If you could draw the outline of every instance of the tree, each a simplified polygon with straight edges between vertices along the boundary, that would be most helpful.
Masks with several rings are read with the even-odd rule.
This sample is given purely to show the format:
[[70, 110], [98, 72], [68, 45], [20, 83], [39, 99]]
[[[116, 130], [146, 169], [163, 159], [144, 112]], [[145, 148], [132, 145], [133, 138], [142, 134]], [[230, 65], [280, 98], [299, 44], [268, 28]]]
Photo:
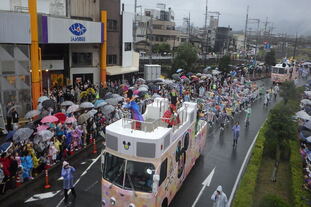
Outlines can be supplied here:
[[276, 51], [272, 50], [271, 51], [266, 53], [265, 58], [265, 64], [270, 66], [274, 66], [276, 63], [275, 52]]
[[231, 72], [229, 71], [231, 70], [229, 66], [231, 62], [231, 57], [229, 56], [224, 56], [219, 60], [219, 64], [218, 66], [220, 71], [224, 72], [225, 73]]
[[282, 84], [280, 88], [280, 96], [283, 98], [285, 106], [289, 101], [295, 101], [299, 100], [299, 98], [300, 94], [298, 89], [296, 87], [293, 81], [287, 81]]
[[170, 45], [166, 43], [160, 43], [162, 44], [157, 44], [153, 45], [152, 50], [153, 53], [158, 53], [163, 55], [165, 53], [169, 53], [170, 51]]
[[198, 53], [197, 48], [192, 45], [188, 43], [183, 43], [176, 49], [175, 56], [173, 62], [173, 68], [176, 69], [181, 68], [185, 70], [183, 71], [192, 71], [195, 67], [195, 63], [197, 62], [198, 58]]

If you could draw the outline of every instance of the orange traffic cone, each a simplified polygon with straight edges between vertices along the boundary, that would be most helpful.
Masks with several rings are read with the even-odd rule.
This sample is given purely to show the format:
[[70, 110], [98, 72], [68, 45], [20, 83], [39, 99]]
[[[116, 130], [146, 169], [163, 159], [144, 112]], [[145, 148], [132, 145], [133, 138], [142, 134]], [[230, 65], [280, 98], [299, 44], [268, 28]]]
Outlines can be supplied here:
[[48, 170], [45, 170], [45, 183], [44, 188], [47, 189], [51, 188], [51, 185], [49, 185], [48, 180]]
[[96, 154], [97, 152], [96, 145], [96, 141], [97, 140], [93, 139], [93, 152], [91, 153]]

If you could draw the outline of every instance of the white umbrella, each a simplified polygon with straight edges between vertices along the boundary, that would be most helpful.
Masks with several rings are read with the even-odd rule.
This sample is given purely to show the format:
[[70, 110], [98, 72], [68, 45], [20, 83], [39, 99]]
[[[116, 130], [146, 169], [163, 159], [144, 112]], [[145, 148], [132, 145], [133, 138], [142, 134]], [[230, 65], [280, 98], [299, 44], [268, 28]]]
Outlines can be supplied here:
[[311, 100], [307, 99], [303, 99], [302, 101], [301, 99], [301, 103], [305, 105], [311, 105]]
[[42, 141], [47, 141], [53, 137], [54, 135], [54, 133], [48, 130], [41, 130], [43, 131], [39, 131], [37, 134], [41, 137], [42, 137]]
[[306, 141], [309, 143], [311, 143], [311, 136], [310, 136], [306, 138]]
[[84, 102], [80, 104], [80, 108], [94, 108], [94, 105], [90, 102]]
[[45, 100], [49, 100], [49, 97], [45, 96], [42, 96], [38, 98], [38, 102], [41, 103], [45, 101]]
[[138, 87], [138, 91], [143, 92], [148, 92], [148, 88], [144, 87], [140, 87], [139, 89]]
[[70, 106], [75, 104], [71, 101], [65, 101], [61, 103], [61, 106]]
[[216, 70], [212, 70], [212, 74], [215, 75], [217, 75], [221, 73], [220, 71]]
[[310, 116], [303, 110], [300, 111], [296, 113], [296, 117], [304, 120], [311, 120], [311, 116]]
[[305, 95], [306, 95], [310, 97], [311, 95], [311, 91], [304, 91]]
[[67, 114], [72, 113], [78, 111], [80, 107], [78, 106], [80, 105], [72, 105], [67, 109], [66, 113], [69, 113]]
[[94, 117], [94, 116], [98, 111], [94, 109], [93, 109], [89, 111], [88, 110], [87, 115], [89, 115], [90, 117]]
[[32, 110], [28, 112], [27, 112], [25, 116], [26, 119], [29, 119], [39, 115], [41, 112], [38, 110]]
[[306, 121], [308, 122], [305, 122], [303, 126], [308, 129], [311, 129], [311, 121]]

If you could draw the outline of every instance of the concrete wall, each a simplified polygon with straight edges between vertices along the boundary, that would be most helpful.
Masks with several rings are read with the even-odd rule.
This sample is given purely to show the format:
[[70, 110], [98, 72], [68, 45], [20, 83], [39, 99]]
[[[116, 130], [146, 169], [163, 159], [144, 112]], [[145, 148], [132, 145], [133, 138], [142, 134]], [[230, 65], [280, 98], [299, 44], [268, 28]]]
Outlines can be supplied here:
[[71, 0], [70, 6], [71, 10], [71, 16], [81, 17], [85, 17], [90, 18], [94, 21], [100, 21], [100, 14], [99, 5], [100, 0]]
[[108, 20], [116, 20], [117, 22], [117, 30], [113, 31], [107, 30], [107, 54], [110, 55], [117, 55], [117, 64], [115, 65], [122, 65], [122, 35], [121, 37], [122, 31], [122, 19], [120, 13], [120, 0], [101, 0], [100, 3], [100, 10], [104, 10], [108, 11], [107, 16]]

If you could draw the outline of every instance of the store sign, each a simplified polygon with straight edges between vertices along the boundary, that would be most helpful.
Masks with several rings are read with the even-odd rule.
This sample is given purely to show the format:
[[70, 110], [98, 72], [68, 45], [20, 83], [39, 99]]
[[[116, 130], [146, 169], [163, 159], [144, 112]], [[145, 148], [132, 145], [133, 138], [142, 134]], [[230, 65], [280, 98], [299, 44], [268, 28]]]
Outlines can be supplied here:
[[61, 44], [72, 43], [103, 43], [103, 38], [102, 36], [103, 32], [103, 27], [101, 22], [86, 21], [82, 20], [78, 20], [64, 18], [60, 18], [43, 16], [42, 19], [42, 43], [57, 43]]
[[79, 23], [76, 23], [72, 24], [69, 28], [69, 30], [74, 36], [71, 37], [71, 41], [73, 42], [78, 41], [85, 42], [85, 36], [83, 36], [87, 31], [87, 29], [83, 24]]

